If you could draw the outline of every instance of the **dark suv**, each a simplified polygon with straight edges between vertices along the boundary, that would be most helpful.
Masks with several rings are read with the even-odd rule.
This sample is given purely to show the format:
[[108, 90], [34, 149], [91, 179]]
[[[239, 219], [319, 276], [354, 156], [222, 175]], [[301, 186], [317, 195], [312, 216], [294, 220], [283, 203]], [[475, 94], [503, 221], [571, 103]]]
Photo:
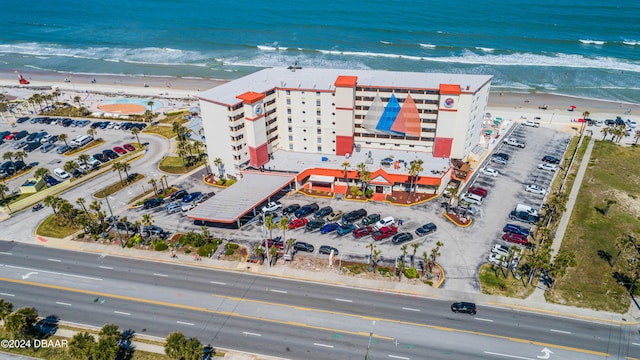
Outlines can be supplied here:
[[475, 315], [477, 313], [476, 306], [474, 303], [466, 302], [456, 302], [458, 303], [453, 303], [451, 306], [451, 310], [454, 312], [464, 313], [471, 314]]
[[549, 155], [545, 155], [542, 159], [543, 162], [545, 162], [553, 164], [559, 164], [561, 160], [559, 158]]
[[143, 205], [144, 209], [149, 209], [157, 207], [165, 203], [163, 199], [153, 198], [155, 199], [150, 199], [145, 201]]
[[359, 210], [355, 210], [348, 213], [343, 216], [343, 222], [348, 223], [352, 223], [367, 216], [367, 211], [364, 209], [357, 209]]
[[297, 218], [301, 218], [313, 213], [319, 209], [319, 205], [316, 203], [312, 203], [303, 206], [294, 213]]

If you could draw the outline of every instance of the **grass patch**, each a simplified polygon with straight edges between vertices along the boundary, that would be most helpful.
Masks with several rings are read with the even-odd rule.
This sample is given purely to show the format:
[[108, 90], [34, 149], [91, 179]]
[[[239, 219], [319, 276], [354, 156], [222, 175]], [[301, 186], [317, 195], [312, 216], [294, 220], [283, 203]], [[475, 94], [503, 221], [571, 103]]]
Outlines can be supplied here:
[[124, 183], [119, 180], [111, 185], [104, 188], [94, 193], [93, 196], [101, 199], [106, 197], [117, 192], [138, 181], [144, 178], [145, 176], [141, 174], [131, 174], [129, 180], [123, 177]]
[[167, 156], [160, 161], [159, 165], [159, 169], [162, 171], [173, 174], [182, 174], [187, 173], [200, 166], [204, 164], [204, 157], [198, 160], [191, 166], [185, 167], [183, 160], [179, 157], [175, 156]]
[[69, 151], [64, 154], [64, 156], [72, 156], [86, 151], [96, 147], [106, 142], [102, 139], [96, 139], [91, 142], [86, 146], [72, 150]]
[[160, 125], [151, 125], [153, 126], [149, 126], [142, 131], [143, 133], [147, 133], [156, 134], [164, 137], [168, 139], [172, 138], [176, 136], [175, 132], [173, 130], [172, 126]]
[[39, 236], [51, 237], [56, 238], [63, 238], [71, 235], [81, 229], [81, 227], [74, 227], [68, 224], [61, 226], [58, 222], [55, 214], [51, 214], [41, 222], [35, 232]]
[[[636, 236], [640, 231], [640, 203], [637, 199], [640, 194], [640, 167], [635, 166], [640, 154], [640, 149], [633, 147], [622, 147], [607, 141], [596, 141], [590, 161], [569, 223], [561, 247], [576, 254], [577, 266], [568, 270], [565, 276], [558, 280], [554, 289], [546, 294], [547, 300], [568, 305], [622, 313], [628, 310], [630, 303], [628, 291], [613, 278], [614, 272], [628, 273], [626, 267], [627, 261], [623, 258], [612, 266], [617, 255], [616, 239], [628, 234]], [[616, 201], [605, 216], [601, 211], [608, 199]], [[606, 254], [610, 257], [608, 261]]]
[[188, 120], [184, 118], [188, 115], [188, 111], [186, 110], [184, 111], [174, 112], [170, 112], [166, 114], [165, 118], [161, 120], [158, 121], [161, 123], [168, 124], [172, 125], [175, 121], [181, 124], [188, 122]]
[[535, 289], [537, 279], [533, 280], [531, 285], [525, 286], [528, 280], [528, 279], [525, 275], [520, 279], [516, 279], [513, 274], [510, 273], [508, 278], [505, 278], [504, 273], [505, 269], [500, 269], [489, 264], [485, 264], [481, 266], [479, 273], [479, 278], [483, 294], [505, 296], [523, 299], [529, 296]]

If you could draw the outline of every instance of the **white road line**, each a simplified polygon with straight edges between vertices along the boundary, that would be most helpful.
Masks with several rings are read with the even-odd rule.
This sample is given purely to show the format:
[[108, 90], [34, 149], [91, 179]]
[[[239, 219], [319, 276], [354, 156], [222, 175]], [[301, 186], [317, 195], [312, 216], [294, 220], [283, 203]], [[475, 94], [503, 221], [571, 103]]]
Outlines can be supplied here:
[[421, 311], [420, 309], [410, 308], [404, 307], [401, 309], [409, 311], [419, 312]]
[[222, 285], [226, 285], [226, 283], [222, 282], [210, 281], [210, 283], [215, 284]]
[[12, 253], [8, 252], [0, 252], [0, 254], [5, 255], [12, 255]]
[[632, 345], [639, 346], [640, 346], [640, 343], [636, 343], [632, 342]]
[[170, 275], [165, 274], [155, 273], [152, 275], [157, 276], [163, 277], [167, 277]]
[[113, 267], [105, 266], [99, 266], [99, 268], [106, 269], [113, 269]]
[[47, 260], [49, 261], [56, 262], [61, 262], [61, 260], [57, 259], [48, 258]]
[[314, 343], [315, 346], [325, 347], [330, 348], [334, 348], [334, 346], [333, 345], [329, 345], [320, 343]]
[[56, 302], [56, 304], [68, 306], [71, 306], [71, 304], [62, 302]]
[[194, 326], [194, 323], [183, 322], [181, 321], [176, 321], [176, 323], [184, 325]]
[[525, 357], [519, 356], [506, 354], [484, 351], [485, 354], [500, 356], [510, 358], [526, 360], [535, 360], [532, 358]]
[[114, 311], [114, 313], [122, 315], [126, 315], [128, 316], [132, 314], [129, 313], [117, 311]]
[[85, 276], [56, 272], [23, 267], [10, 265], [5, 265], [5, 267], [24, 270], [33, 271], [50, 274], [63, 276], [93, 280], [101, 281], [104, 279]]
[[399, 359], [406, 360], [410, 360], [410, 358], [398, 356], [389, 354], [388, 357], [390, 358]]
[[554, 329], [550, 329], [551, 332], [553, 332], [567, 334], [571, 334], [571, 332], [567, 331], [558, 330]]
[[287, 291], [279, 290], [272, 289], [269, 291], [273, 292], [286, 294], [288, 293]]
[[14, 294], [4, 293], [0, 293], [0, 295], [5, 296], [13, 297], [15, 296]]
[[337, 301], [350, 303], [354, 302], [351, 300], [338, 298], [334, 299]]
[[475, 317], [474, 319], [480, 321], [492, 322], [495, 320], [482, 318]]
[[261, 334], [254, 333], [250, 332], [243, 332], [244, 335], [249, 336], [254, 336], [261, 337]]

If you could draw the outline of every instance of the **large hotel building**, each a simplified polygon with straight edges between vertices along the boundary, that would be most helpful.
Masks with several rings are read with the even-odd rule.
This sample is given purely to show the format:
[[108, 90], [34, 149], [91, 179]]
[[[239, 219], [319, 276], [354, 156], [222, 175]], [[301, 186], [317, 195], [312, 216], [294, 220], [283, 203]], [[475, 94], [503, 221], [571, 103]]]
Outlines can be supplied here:
[[215, 158], [222, 159], [225, 177], [240, 179], [240, 171], [246, 168], [266, 168], [279, 150], [285, 153], [350, 157], [353, 153], [373, 149], [388, 151], [402, 151], [427, 157], [466, 160], [472, 150], [481, 140], [484, 117], [492, 77], [485, 75], [398, 72], [365, 70], [312, 69], [292, 67], [265, 69], [200, 93], [199, 98], [209, 160], [212, 166]]

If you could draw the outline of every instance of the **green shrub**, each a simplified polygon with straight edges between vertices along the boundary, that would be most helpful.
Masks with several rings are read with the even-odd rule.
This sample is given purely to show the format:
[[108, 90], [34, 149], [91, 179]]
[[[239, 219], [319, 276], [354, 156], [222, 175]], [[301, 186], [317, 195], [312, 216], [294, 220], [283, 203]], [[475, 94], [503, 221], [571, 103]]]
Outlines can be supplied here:
[[168, 249], [168, 245], [163, 242], [157, 242], [155, 246], [155, 251], [163, 251]]
[[197, 252], [199, 256], [204, 257], [209, 256], [209, 255], [217, 250], [218, 244], [214, 241], [215, 242], [211, 243], [205, 245], [198, 248]]
[[231, 185], [235, 184], [236, 180], [231, 179], [227, 181], [226, 184], [227, 186], [231, 186]]
[[131, 248], [135, 246], [135, 243], [130, 240], [130, 241], [127, 242], [126, 246], [127, 248]]
[[381, 275], [386, 276], [389, 272], [390, 271], [389, 268], [383, 267], [379, 268], [378, 267], [378, 271]]
[[234, 251], [237, 249], [238, 249], [239, 245], [235, 243], [226, 243], [225, 246], [225, 250], [229, 250], [230, 249]]
[[78, 239], [80, 239], [84, 238], [85, 234], [83, 231], [81, 234], [80, 232], [77, 236]]
[[357, 194], [359, 190], [358, 187], [352, 186], [349, 190], [350, 194], [354, 196]]
[[225, 185], [226, 181], [225, 179], [220, 179], [217, 181], [217, 185]]
[[193, 251], [190, 249], [186, 249], [185, 252], [185, 254], [189, 254]]
[[407, 277], [409, 279], [414, 279], [419, 277], [418, 272], [415, 268], [411, 267], [410, 268], [406, 268], [403, 272], [406, 278]]
[[368, 188], [365, 192], [365, 196], [368, 198], [371, 198], [374, 192], [373, 189]]
[[233, 255], [235, 251], [234, 249], [228, 248], [227, 248], [225, 252], [225, 255], [228, 256]]
[[362, 196], [363, 194], [363, 193], [360, 189], [357, 193], [357, 196]]
[[429, 280], [423, 280], [423, 283], [430, 286], [433, 286], [433, 281]]

